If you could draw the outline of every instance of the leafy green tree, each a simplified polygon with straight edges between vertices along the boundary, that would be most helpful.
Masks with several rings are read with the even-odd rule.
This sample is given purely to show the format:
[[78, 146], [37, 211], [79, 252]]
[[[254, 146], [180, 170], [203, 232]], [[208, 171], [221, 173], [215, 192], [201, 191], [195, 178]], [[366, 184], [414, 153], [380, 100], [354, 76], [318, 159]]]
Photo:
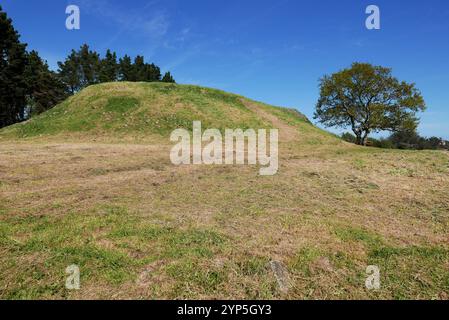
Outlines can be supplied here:
[[112, 82], [117, 81], [118, 78], [119, 68], [117, 61], [117, 56], [115, 52], [112, 52], [108, 49], [106, 53], [105, 58], [100, 61], [99, 81], [102, 83], [107, 82]]
[[360, 145], [366, 145], [367, 139], [370, 133], [384, 130], [393, 132], [408, 129], [415, 129], [418, 124], [417, 112], [425, 110], [425, 102], [418, 89], [412, 84], [401, 82], [392, 76], [391, 69], [364, 63], [354, 63], [351, 68], [343, 70], [330, 76], [324, 76], [320, 81], [320, 97], [316, 107], [315, 118], [321, 123], [327, 126], [350, 127], [356, 136], [356, 143]]
[[396, 132], [393, 133], [389, 138], [389, 139], [393, 144], [396, 148], [405, 149], [418, 149], [422, 143], [424, 139], [413, 129], [409, 129], [411, 130], [400, 130]]
[[171, 83], [175, 83], [175, 81], [173, 77], [170, 72], [166, 72], [163, 77], [162, 80], [162, 82]]
[[13, 28], [12, 21], [7, 15], [0, 6], [0, 128], [6, 126], [16, 123], [25, 119], [26, 96], [28, 88], [25, 77], [26, 57], [26, 44], [20, 43], [18, 32]]
[[36, 51], [31, 51], [27, 56], [27, 65], [25, 71], [25, 76], [28, 87], [27, 103], [28, 107], [27, 115], [38, 114], [50, 109], [66, 98], [67, 96], [64, 85], [60, 80], [57, 74], [49, 70], [47, 63], [41, 59]]
[[413, 149], [424, 150], [431, 149], [429, 150], [441, 149], [445, 149], [445, 141], [441, 138], [437, 137], [433, 137], [427, 138], [421, 136], [414, 130], [402, 130], [392, 134], [388, 139], [396, 148], [403, 149]]
[[371, 139], [372, 141], [372, 146], [374, 147], [388, 149], [394, 149], [395, 147], [395, 146], [391, 141], [390, 139], [381, 138], [379, 139]]
[[445, 144], [444, 140], [442, 138], [436, 137], [431, 137], [427, 139], [426, 140], [426, 148], [430, 149], [434, 149], [443, 148], [443, 147]]

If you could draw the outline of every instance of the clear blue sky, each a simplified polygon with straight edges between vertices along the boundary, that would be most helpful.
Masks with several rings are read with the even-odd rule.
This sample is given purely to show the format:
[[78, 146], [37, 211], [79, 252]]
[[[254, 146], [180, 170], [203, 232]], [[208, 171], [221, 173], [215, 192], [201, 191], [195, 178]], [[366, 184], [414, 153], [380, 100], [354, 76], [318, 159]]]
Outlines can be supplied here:
[[[109, 0], [44, 0], [40, 1], [18, 0], [0, 0], [0, 4], [9, 15], [30, 49], [36, 49], [53, 67], [73, 49], [86, 42], [102, 54], [108, 47], [122, 54], [143, 54], [147, 59], [172, 72], [179, 83], [188, 83], [218, 88], [276, 105], [295, 107], [311, 119], [318, 94], [318, 78], [348, 66], [355, 61], [367, 62], [392, 67], [395, 75], [402, 80], [416, 83], [426, 99], [428, 109], [422, 116], [420, 131], [424, 136], [437, 135], [449, 139], [449, 0], [370, 0], [317, 0], [313, 1], [287, 0], [136, 0], [129, 1]], [[81, 30], [71, 32], [65, 28], [65, 9], [68, 4], [77, 4], [81, 11]], [[381, 31], [365, 29], [365, 8], [370, 4], [379, 5], [381, 12]]]

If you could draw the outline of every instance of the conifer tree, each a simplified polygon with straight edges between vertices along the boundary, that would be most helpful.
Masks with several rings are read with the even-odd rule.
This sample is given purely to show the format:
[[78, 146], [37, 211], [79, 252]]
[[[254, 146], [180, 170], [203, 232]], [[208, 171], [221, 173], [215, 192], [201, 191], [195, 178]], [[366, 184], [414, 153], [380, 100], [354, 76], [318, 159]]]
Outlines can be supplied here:
[[64, 62], [58, 62], [59, 69], [58, 72], [58, 76], [65, 86], [68, 93], [73, 94], [81, 90], [81, 70], [78, 56], [75, 50], [72, 50], [69, 56], [66, 58]]
[[27, 83], [28, 90], [27, 99], [27, 115], [30, 116], [34, 114], [38, 114], [50, 109], [66, 98], [67, 96], [64, 85], [60, 80], [56, 73], [50, 71], [46, 62], [41, 59], [36, 51], [31, 51], [27, 56], [27, 65], [25, 69], [25, 76]]
[[147, 78], [145, 81], [153, 82], [160, 81], [161, 81], [161, 72], [159, 67], [152, 63], [153, 64], [147, 64]]
[[26, 44], [20, 43], [19, 39], [20, 37], [18, 33], [14, 28], [11, 20], [0, 6], [0, 128], [25, 119], [26, 96], [27, 92], [27, 84], [25, 78], [26, 56]]
[[131, 59], [128, 55], [125, 55], [124, 57], [119, 60], [119, 80], [122, 81], [135, 81], [136, 77], [135, 77], [133, 65]]
[[81, 87], [83, 88], [93, 84], [99, 83], [100, 58], [98, 53], [90, 50], [88, 45], [84, 44], [80, 49], [78, 53], [79, 63], [81, 70]]
[[135, 81], [139, 82], [146, 81], [147, 78], [146, 73], [147, 75], [145, 62], [143, 56], [138, 55], [138, 56], [135, 57], [133, 67], [135, 78], [134, 82]]
[[101, 60], [100, 64], [99, 79], [100, 83], [117, 81], [118, 77], [118, 70], [119, 68], [117, 62], [117, 56], [115, 52], [112, 52], [108, 49], [106, 53], [105, 58]]
[[166, 72], [163, 77], [162, 80], [162, 82], [171, 83], [175, 83], [175, 81], [173, 77], [170, 72]]

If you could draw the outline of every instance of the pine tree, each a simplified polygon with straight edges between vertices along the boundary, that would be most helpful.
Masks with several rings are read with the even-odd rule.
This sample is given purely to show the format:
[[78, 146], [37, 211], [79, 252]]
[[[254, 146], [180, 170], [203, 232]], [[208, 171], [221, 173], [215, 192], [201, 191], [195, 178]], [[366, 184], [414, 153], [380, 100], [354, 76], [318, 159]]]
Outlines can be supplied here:
[[132, 66], [131, 58], [127, 55], [124, 56], [124, 57], [119, 60], [119, 80], [122, 81], [135, 81], [136, 77], [134, 71], [133, 64]]
[[119, 67], [117, 63], [117, 56], [115, 52], [112, 52], [108, 49], [106, 53], [105, 58], [101, 60], [100, 64], [99, 79], [100, 83], [117, 81], [118, 77]]
[[64, 85], [56, 74], [49, 70], [47, 63], [41, 59], [36, 51], [31, 51], [27, 56], [27, 65], [25, 69], [25, 77], [27, 82], [28, 88], [27, 102], [28, 106], [27, 115], [39, 114], [50, 109], [66, 98], [67, 96]]
[[163, 77], [162, 80], [162, 82], [171, 83], [176, 83], [173, 77], [170, 72], [166, 72]]
[[58, 72], [58, 76], [65, 86], [68, 93], [73, 94], [77, 92], [82, 89], [81, 80], [81, 69], [79, 63], [79, 59], [77, 54], [75, 50], [72, 50], [70, 55], [66, 58], [64, 62], [58, 62], [59, 69]]
[[0, 6], [0, 128], [25, 119], [25, 113], [27, 86], [24, 75], [26, 63], [26, 44], [20, 43], [18, 33], [14, 28], [11, 20]]
[[135, 59], [132, 68], [134, 77], [132, 81], [143, 82], [152, 82], [161, 81], [161, 75], [160, 68], [154, 64], [150, 64], [146, 63], [143, 56], [138, 55]]
[[62, 81], [67, 86], [67, 91], [73, 94], [86, 87], [100, 82], [100, 58], [98, 53], [90, 50], [88, 45], [84, 44], [79, 51], [72, 50], [71, 54], [66, 59], [64, 62], [58, 62], [59, 70], [59, 75]]
[[146, 65], [147, 69], [147, 76], [145, 81], [152, 82], [161, 81], [161, 72], [159, 67], [152, 63], [153, 64], [148, 64]]
[[82, 88], [86, 87], [93, 84], [99, 83], [99, 79], [100, 59], [99, 54], [94, 51], [90, 50], [88, 45], [84, 44], [80, 49], [79, 53], [78, 51], [79, 64], [81, 68], [81, 84]]
[[139, 82], [146, 81], [147, 76], [145, 75], [147, 74], [145, 62], [143, 56], [138, 55], [137, 57], [136, 55], [134, 62], [133, 67], [135, 78], [133, 81]]

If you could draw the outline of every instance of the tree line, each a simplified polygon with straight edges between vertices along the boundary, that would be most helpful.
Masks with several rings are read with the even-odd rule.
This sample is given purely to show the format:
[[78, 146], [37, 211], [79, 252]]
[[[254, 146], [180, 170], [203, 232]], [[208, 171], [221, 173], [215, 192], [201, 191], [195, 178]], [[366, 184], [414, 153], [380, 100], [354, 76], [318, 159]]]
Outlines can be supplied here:
[[[391, 149], [420, 150], [449, 150], [449, 141], [439, 137], [432, 137], [428, 138], [420, 135], [414, 130], [404, 130], [395, 132], [385, 138], [368, 138], [367, 145], [373, 147]], [[352, 143], [356, 143], [356, 136], [348, 132], [344, 132], [341, 136], [343, 140]]]
[[97, 52], [91, 50], [86, 43], [77, 51], [73, 50], [63, 62], [58, 62], [58, 75], [65, 87], [68, 93], [73, 94], [90, 85], [107, 82], [121, 81], [142, 82], [167, 82], [174, 83], [175, 81], [170, 72], [166, 72], [162, 77], [160, 68], [153, 63], [146, 63], [144, 57], [139, 55], [133, 59], [127, 55], [117, 60], [117, 54], [108, 49], [103, 59]]
[[159, 67], [153, 63], [146, 63], [144, 57], [139, 55], [133, 59], [128, 55], [118, 58], [116, 53], [108, 49], [104, 57], [84, 44], [77, 50], [72, 50], [63, 62], [58, 62], [58, 72], [51, 71], [45, 60], [40, 57], [37, 51], [27, 51], [27, 45], [21, 42], [19, 33], [15, 29], [10, 19], [0, 6], [0, 128], [23, 121], [32, 116], [48, 110], [75, 93], [90, 85], [108, 82], [121, 81], [144, 82], [161, 82], [176, 83], [173, 77], [169, 71], [162, 75]]

